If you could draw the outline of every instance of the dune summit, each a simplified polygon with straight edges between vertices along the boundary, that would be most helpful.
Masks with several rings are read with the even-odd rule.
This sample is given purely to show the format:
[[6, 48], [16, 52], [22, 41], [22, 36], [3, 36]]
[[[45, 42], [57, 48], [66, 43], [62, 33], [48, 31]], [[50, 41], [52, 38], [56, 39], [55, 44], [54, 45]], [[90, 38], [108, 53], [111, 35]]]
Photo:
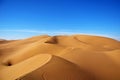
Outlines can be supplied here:
[[5, 40], [0, 40], [0, 80], [120, 80], [120, 42], [116, 40], [109, 38], [97, 36], [87, 35], [76, 35], [66, 36], [68, 35], [60, 36], [54, 36], [43, 35], [39, 36], [36, 36], [31, 38], [20, 40], [9, 40], [11, 41]]

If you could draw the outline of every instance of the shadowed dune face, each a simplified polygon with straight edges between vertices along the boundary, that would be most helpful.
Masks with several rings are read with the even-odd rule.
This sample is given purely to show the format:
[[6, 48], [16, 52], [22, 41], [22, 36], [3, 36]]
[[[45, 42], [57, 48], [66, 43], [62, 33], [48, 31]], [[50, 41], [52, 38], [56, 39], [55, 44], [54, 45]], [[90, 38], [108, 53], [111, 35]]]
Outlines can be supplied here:
[[92, 78], [91, 75], [89, 75], [84, 71], [81, 69], [76, 65], [68, 61], [58, 57], [54, 56], [53, 56], [51, 60], [52, 61], [48, 61], [50, 62], [48, 63], [41, 68], [40, 68], [29, 74], [23, 77], [22, 80], [93, 80], [93, 76]]
[[[118, 80], [120, 79], [119, 74], [120, 76], [120, 65], [116, 64], [114, 60], [106, 54], [103, 52], [94, 52], [90, 51], [92, 52], [87, 51], [83, 51], [78, 48], [76, 48], [72, 50], [64, 53], [65, 54], [61, 54], [60, 56], [65, 59], [78, 65], [82, 68], [90, 72], [91, 73], [92, 73], [96, 76], [98, 77], [95, 79], [100, 80], [98, 79], [105, 80], [103, 79], [108, 80], [115, 80], [113, 79]], [[116, 59], [119, 61], [120, 61], [120, 60]]]
[[[112, 39], [103, 37], [86, 35], [82, 35], [62, 36], [50, 36], [44, 35], [42, 36], [38, 36], [26, 39], [20, 40], [11, 41], [1, 40], [0, 43], [0, 74], [2, 75], [2, 79], [0, 76], [0, 80], [12, 80], [16, 79], [29, 80], [120, 80], [120, 42]], [[47, 64], [45, 64], [41, 68], [40, 64], [34, 63], [35, 62], [41, 62], [42, 60], [42, 56], [40, 60], [39, 58], [40, 54], [47, 54], [44, 57], [48, 54], [52, 57]], [[18, 72], [19, 74], [14, 74], [17, 73], [18, 68], [23, 68], [26, 67], [24, 71]], [[10, 75], [6, 75], [11, 73], [11, 71], [16, 71], [16, 72]], [[36, 65], [37, 68], [29, 66], [31, 65]], [[15, 77], [10, 79], [9, 77], [13, 76], [11, 75], [16, 76]], [[30, 63], [28, 67], [27, 63]], [[27, 67], [29, 69], [25, 70]], [[25, 73], [26, 70], [28, 73]]]

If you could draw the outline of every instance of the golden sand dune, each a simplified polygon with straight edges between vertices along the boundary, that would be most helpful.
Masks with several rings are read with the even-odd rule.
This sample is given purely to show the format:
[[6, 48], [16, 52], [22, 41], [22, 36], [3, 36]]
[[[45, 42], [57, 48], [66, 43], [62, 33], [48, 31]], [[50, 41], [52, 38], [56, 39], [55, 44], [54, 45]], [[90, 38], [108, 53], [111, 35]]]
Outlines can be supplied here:
[[[0, 80], [14, 80], [27, 74], [30, 72], [31, 72], [46, 64], [48, 61], [49, 63], [49, 59], [50, 60], [52, 56], [48, 54], [42, 54], [35, 56], [28, 59], [22, 62], [17, 64], [18, 65], [7, 65], [10, 66], [3, 69], [1, 69], [0, 74], [1, 78], [0, 76]], [[31, 64], [32, 62], [33, 64], [34, 65]]]
[[[78, 48], [74, 48], [76, 49], [73, 49], [69, 51], [68, 51], [61, 55], [61, 57], [80, 66], [82, 68], [86, 70], [95, 76], [96, 76], [96, 79], [99, 80], [99, 79], [102, 80], [120, 80], [120, 75], [119, 77], [120, 73], [120, 65], [116, 64], [109, 56], [102, 52], [83, 51]], [[119, 61], [120, 61], [120, 59], [116, 60]], [[120, 54], [118, 57], [120, 58]]]
[[21, 79], [26, 80], [92, 80], [93, 78], [93, 77], [83, 70], [78, 66], [68, 61], [56, 56], [53, 56], [52, 58], [47, 64], [31, 73], [21, 78]]
[[110, 38], [95, 36], [85, 35], [81, 35], [61, 36], [53, 36], [43, 35], [41, 36], [36, 36], [31, 38], [20, 40], [10, 40], [12, 41], [2, 40], [0, 42], [0, 80], [50, 80], [120, 80], [120, 42], [116, 40]]

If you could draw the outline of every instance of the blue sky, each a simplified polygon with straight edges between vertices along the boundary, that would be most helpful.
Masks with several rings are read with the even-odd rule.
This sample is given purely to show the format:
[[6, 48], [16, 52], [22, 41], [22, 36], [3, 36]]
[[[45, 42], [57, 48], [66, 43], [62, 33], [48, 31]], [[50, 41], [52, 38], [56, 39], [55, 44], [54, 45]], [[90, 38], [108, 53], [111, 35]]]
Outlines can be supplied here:
[[11, 39], [16, 39], [30, 37], [36, 35], [47, 34], [51, 35], [72, 34], [78, 34], [76, 33], [85, 34], [92, 34], [97, 35], [106, 36], [118, 39], [120, 39], [120, 0], [0, 0], [0, 38]]

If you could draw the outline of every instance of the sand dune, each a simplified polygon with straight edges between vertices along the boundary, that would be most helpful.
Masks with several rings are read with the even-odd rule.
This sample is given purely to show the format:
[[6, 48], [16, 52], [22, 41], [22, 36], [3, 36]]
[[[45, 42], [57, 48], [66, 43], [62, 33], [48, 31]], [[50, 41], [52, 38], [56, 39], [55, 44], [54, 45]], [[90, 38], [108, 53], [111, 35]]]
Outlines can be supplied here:
[[76, 35], [66, 36], [68, 35], [60, 36], [53, 36], [43, 35], [41, 36], [36, 36], [31, 38], [20, 40], [9, 40], [11, 41], [5, 40], [0, 40], [0, 80], [28, 80], [120, 80], [120, 42], [116, 40], [109, 38], [96, 36], [86, 35]]
[[51, 61], [42, 67], [27, 75], [20, 79], [27, 80], [91, 80], [93, 79], [91, 75], [88, 74], [79, 67], [76, 65], [70, 62], [59, 57], [53, 56], [51, 60]]
[[[65, 59], [78, 65], [89, 72], [95, 76], [96, 76], [96, 79], [99, 80], [99, 79], [102, 80], [120, 80], [120, 76], [119, 78], [120, 72], [120, 65], [116, 64], [109, 56], [102, 52], [83, 51], [78, 48], [74, 48], [76, 49], [73, 49], [69, 51], [68, 51], [61, 55], [61, 57]], [[120, 59], [118, 60], [119, 62], [120, 60]]]
[[[11, 65], [13, 64], [9, 65], [7, 65], [11, 67], [7, 67], [1, 70], [0, 73], [0, 77], [1, 75], [0, 80], [14, 80], [27, 74], [30, 72], [31, 72], [46, 64], [48, 61], [49, 63], [49, 59], [50, 60], [52, 56], [48, 54], [42, 54], [35, 56], [28, 59], [16, 65]], [[33, 64], [34, 65], [31, 64], [32, 62]]]

